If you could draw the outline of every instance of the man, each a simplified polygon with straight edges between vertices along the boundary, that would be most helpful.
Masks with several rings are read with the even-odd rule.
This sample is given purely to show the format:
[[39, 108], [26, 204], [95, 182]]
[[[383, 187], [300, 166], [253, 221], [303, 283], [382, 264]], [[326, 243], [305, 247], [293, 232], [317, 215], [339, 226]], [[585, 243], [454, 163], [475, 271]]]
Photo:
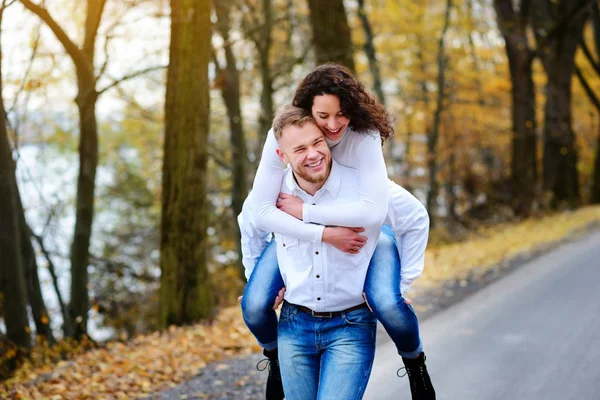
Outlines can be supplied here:
[[[296, 400], [361, 398], [366, 388], [374, 357], [376, 329], [376, 320], [363, 300], [362, 294], [366, 272], [380, 232], [380, 224], [364, 227], [363, 234], [367, 240], [360, 252], [350, 253], [341, 251], [326, 243], [314, 243], [276, 234], [278, 263], [286, 291], [279, 321], [278, 343], [280, 368], [286, 399]], [[358, 171], [337, 164], [333, 159], [323, 133], [304, 110], [287, 105], [276, 117], [273, 126], [279, 148], [277, 152], [282, 161], [289, 164], [281, 190], [283, 193], [292, 194], [311, 204], [339, 204], [358, 200]], [[252, 218], [243, 211], [242, 220]]]

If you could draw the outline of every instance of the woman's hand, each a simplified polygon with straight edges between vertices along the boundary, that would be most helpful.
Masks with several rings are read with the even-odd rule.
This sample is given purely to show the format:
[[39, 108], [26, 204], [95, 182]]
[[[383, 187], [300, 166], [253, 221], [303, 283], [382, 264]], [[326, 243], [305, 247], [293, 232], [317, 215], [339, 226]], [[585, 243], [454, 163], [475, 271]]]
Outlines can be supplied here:
[[279, 193], [279, 198], [276, 204], [277, 208], [298, 219], [302, 220], [303, 215], [302, 214], [303, 206], [304, 202], [299, 198], [289, 194]]
[[322, 241], [332, 245], [341, 251], [353, 254], [357, 254], [367, 241], [367, 237], [361, 235], [358, 233], [364, 232], [364, 228], [331, 227], [325, 227], [322, 238]]

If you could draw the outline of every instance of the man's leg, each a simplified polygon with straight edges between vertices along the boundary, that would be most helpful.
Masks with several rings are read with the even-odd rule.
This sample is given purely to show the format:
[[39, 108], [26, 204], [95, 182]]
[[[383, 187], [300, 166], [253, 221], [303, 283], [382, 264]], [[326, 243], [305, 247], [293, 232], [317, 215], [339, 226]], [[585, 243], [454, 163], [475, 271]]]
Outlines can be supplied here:
[[362, 399], [369, 379], [375, 353], [376, 319], [368, 308], [352, 311], [342, 316], [323, 322], [327, 327], [322, 333], [324, 348], [321, 363], [321, 373], [317, 400], [335, 400], [342, 399], [347, 400]]
[[279, 348], [279, 356], [283, 385], [287, 400], [315, 400], [317, 396], [321, 355], [315, 344], [316, 333], [315, 328], [319, 320], [307, 313], [300, 311], [296, 307], [284, 302], [280, 315], [278, 340]]
[[278, 363], [277, 340], [277, 316], [272, 307], [278, 292], [284, 285], [279, 271], [276, 250], [276, 244], [274, 239], [263, 251], [255, 267], [245, 288], [241, 304], [243, 317], [246, 324], [264, 350], [264, 354], [269, 360], [269, 376], [267, 380], [266, 395], [266, 400], [282, 400], [284, 396]]

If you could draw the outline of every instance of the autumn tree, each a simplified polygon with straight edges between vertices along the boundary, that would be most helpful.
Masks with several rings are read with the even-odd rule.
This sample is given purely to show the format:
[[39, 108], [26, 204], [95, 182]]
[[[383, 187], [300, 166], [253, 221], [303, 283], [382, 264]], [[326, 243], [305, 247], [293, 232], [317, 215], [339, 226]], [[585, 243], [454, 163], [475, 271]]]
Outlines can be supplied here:
[[[21, 251], [21, 223], [17, 198], [16, 165], [12, 157], [12, 151], [8, 137], [7, 120], [2, 94], [2, 52], [0, 47], [0, 253], [1, 257], [0, 272], [0, 290], [3, 296], [4, 321], [7, 333], [7, 338], [16, 345], [26, 350], [30, 348], [31, 344], [27, 311], [27, 301], [24, 269]], [[0, 9], [0, 29], [3, 13], [7, 3], [3, 0]]]
[[87, 333], [87, 326], [89, 303], [88, 289], [89, 279], [88, 273], [89, 251], [94, 215], [95, 181], [98, 164], [98, 127], [96, 113], [96, 105], [101, 95], [125, 81], [162, 67], [152, 67], [134, 72], [115, 80], [103, 87], [98, 87], [98, 82], [106, 70], [106, 62], [96, 69], [96, 48], [100, 26], [105, 8], [106, 0], [86, 0], [86, 10], [82, 45], [77, 44], [44, 6], [29, 0], [19, 0], [25, 7], [40, 18], [50, 29], [61, 44], [75, 67], [77, 90], [75, 101], [79, 114], [79, 169], [75, 209], [75, 223], [70, 253], [71, 275], [71, 284], [69, 312], [70, 321], [65, 324], [65, 335], [80, 338]]
[[446, 97], [446, 77], [448, 64], [445, 46], [447, 33], [449, 28], [450, 18], [450, 14], [452, 7], [452, 0], [447, 0], [444, 15], [444, 24], [439, 37], [438, 46], [437, 64], [438, 69], [437, 76], [437, 92], [436, 105], [434, 113], [433, 125], [428, 135], [428, 141], [427, 145], [428, 149], [429, 187], [426, 204], [430, 214], [430, 222], [431, 226], [435, 226], [434, 209], [438, 194], [438, 181], [436, 176], [438, 168], [438, 157], [437, 146], [440, 134], [442, 112], [444, 111], [444, 104]]
[[[581, 40], [585, 23], [589, 16], [590, 0], [565, 0], [553, 2], [546, 0], [536, 0], [532, 20], [537, 42], [540, 47], [547, 42], [540, 56], [547, 77], [545, 94], [546, 98], [544, 114], [543, 147], [544, 151], [543, 164], [543, 186], [552, 196], [552, 203], [555, 207], [563, 202], [574, 207], [579, 201], [579, 180], [577, 168], [578, 155], [575, 145], [575, 134], [572, 128], [571, 85], [574, 68], [575, 54]], [[560, 29], [555, 28], [560, 25]]]
[[[223, 40], [226, 65], [222, 66], [216, 56], [213, 60], [217, 71], [219, 84], [224, 102], [227, 109], [230, 130], [231, 170], [232, 179], [231, 188], [231, 209], [234, 216], [240, 215], [242, 206], [248, 192], [247, 174], [248, 166], [247, 150], [240, 96], [240, 75], [230, 39], [231, 19], [230, 14], [233, 9], [233, 0], [222, 0], [215, 3], [217, 19], [215, 27]], [[241, 251], [241, 238], [239, 228], [235, 223], [235, 235], [234, 239], [238, 255], [238, 266], [240, 270], [240, 277], [244, 276], [244, 269], [241, 263], [242, 256]]]
[[353, 56], [353, 48], [347, 16], [343, 0], [308, 0], [310, 11], [310, 18], [312, 27], [316, 58], [318, 64], [329, 62], [335, 62], [344, 65], [355, 72], [355, 66]]
[[208, 67], [211, 55], [211, 1], [171, 0], [171, 31], [170, 60], [168, 68], [165, 108], [165, 137], [163, 169], [163, 179], [160, 257], [161, 274], [160, 299], [160, 323], [163, 328], [172, 324], [181, 325], [212, 316], [215, 299], [207, 265], [207, 200], [206, 191], [207, 169], [207, 142], [209, 127], [209, 88]]
[[531, 212], [536, 196], [536, 188], [538, 180], [537, 167], [535, 99], [535, 89], [533, 80], [532, 63], [534, 51], [529, 39], [528, 32], [531, 2], [526, 0], [520, 0], [516, 3], [511, 0], [494, 0], [498, 27], [505, 41], [506, 52], [508, 60], [511, 80], [512, 113], [512, 129], [513, 133], [512, 144], [511, 171], [512, 190], [514, 201], [513, 207], [516, 214], [525, 216]]

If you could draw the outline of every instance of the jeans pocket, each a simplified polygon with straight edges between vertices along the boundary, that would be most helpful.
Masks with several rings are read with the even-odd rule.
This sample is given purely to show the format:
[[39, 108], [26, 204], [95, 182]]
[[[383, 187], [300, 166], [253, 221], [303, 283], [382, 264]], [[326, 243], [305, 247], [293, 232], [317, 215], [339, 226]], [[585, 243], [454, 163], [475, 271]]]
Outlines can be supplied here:
[[298, 311], [297, 307], [291, 306], [284, 304], [281, 309], [281, 311], [279, 317], [279, 323], [291, 321]]
[[376, 326], [376, 319], [373, 313], [366, 307], [361, 309], [352, 311], [347, 313], [343, 316], [345, 322], [350, 325]]

